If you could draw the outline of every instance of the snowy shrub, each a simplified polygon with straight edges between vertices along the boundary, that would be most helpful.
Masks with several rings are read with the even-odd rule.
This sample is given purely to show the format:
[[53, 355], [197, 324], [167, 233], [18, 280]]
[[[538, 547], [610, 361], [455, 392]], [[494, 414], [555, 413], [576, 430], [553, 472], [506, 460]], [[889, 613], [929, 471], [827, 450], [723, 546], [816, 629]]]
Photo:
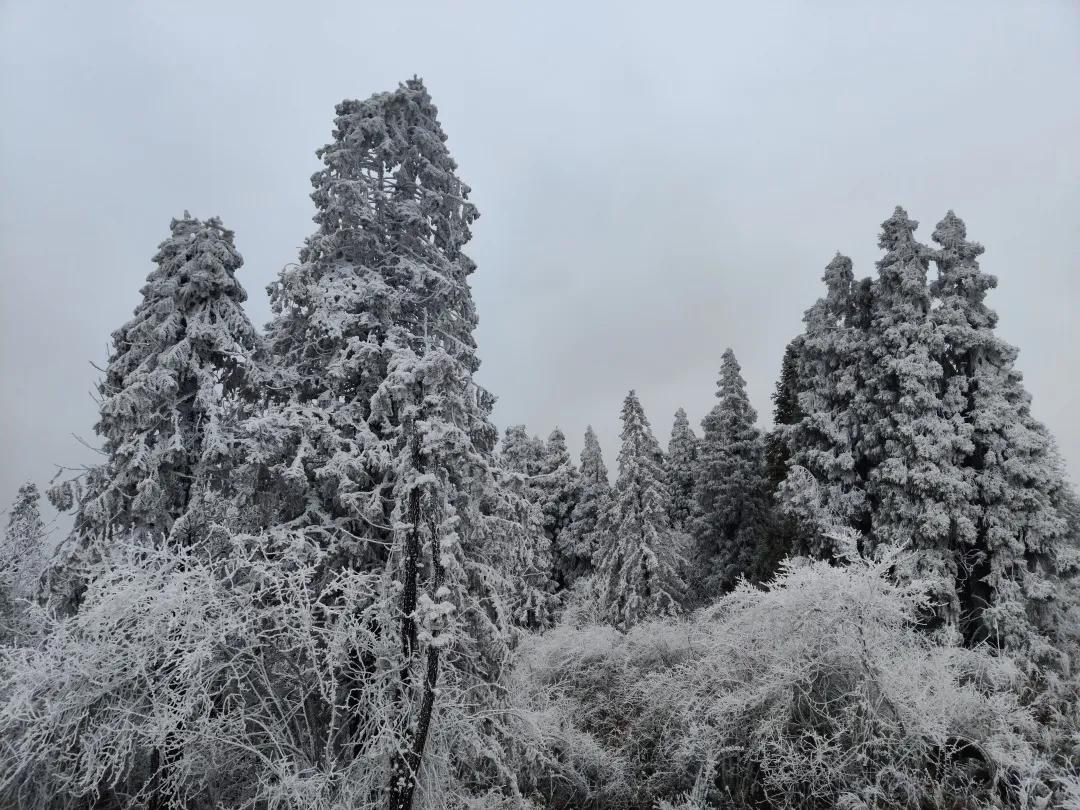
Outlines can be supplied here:
[[[382, 808], [389, 763], [403, 741], [392, 710], [398, 676], [396, 640], [374, 629], [386, 623], [385, 602], [375, 599], [382, 576], [341, 568], [327, 576], [311, 546], [301, 542], [269, 552], [264, 538], [239, 538], [228, 561], [213, 566], [189, 550], [151, 550], [117, 547], [104, 575], [89, 585], [81, 610], [55, 622], [39, 648], [5, 649], [0, 657], [0, 739], [0, 805], [26, 808], [64, 806], [144, 807], [151, 796], [168, 797], [162, 806], [192, 808]], [[461, 808], [471, 788], [508, 780], [492, 763], [507, 721], [490, 695], [479, 695], [447, 670], [439, 683], [440, 698], [419, 781], [416, 808]], [[346, 704], [363, 711], [341, 711]]]
[[838, 568], [822, 562], [787, 563], [765, 590], [745, 585], [688, 619], [644, 622], [624, 634], [608, 627], [560, 627], [532, 640], [523, 650], [518, 673], [519, 699], [562, 752], [562, 762], [579, 767], [580, 787], [572, 798], [542, 783], [537, 788], [554, 798], [550, 806], [647, 806], [662, 799], [680, 807], [728, 806], [913, 808], [927, 806], [980, 807], [1004, 800], [1015, 806], [1037, 806], [1049, 793], [1030, 740], [1035, 724], [1010, 690], [1020, 675], [1007, 658], [947, 645], [918, 630], [915, 620], [926, 608], [925, 587], [919, 583], [896, 585], [886, 575], [897, 562], [894, 555], [875, 565], [860, 561]]

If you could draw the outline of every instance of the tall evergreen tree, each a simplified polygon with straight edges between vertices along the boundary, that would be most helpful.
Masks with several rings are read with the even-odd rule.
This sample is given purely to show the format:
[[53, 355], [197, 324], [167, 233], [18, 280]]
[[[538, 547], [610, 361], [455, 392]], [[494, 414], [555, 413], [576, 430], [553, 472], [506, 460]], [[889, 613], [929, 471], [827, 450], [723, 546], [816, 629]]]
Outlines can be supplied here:
[[[864, 395], [861, 384], [866, 347], [869, 300], [858, 301], [851, 259], [838, 253], [826, 267], [823, 277], [827, 292], [804, 315], [805, 328], [790, 359], [786, 354], [785, 363], [792, 363], [795, 370], [787, 369], [783, 394], [778, 388], [777, 409], [784, 405], [784, 422], [777, 421], [778, 442], [790, 456], [786, 461], [789, 475], [779, 493], [786, 515], [798, 524], [797, 552], [827, 557], [833, 554], [831, 531], [836, 524], [854, 526], [865, 532], [869, 529], [865, 490], [867, 469], [860, 443]], [[797, 474], [801, 468], [813, 476], [814, 486], [807, 492]], [[790, 386], [795, 385], [795, 398], [791, 396]]]
[[862, 421], [861, 439], [870, 469], [867, 481], [874, 544], [890, 544], [912, 549], [911, 569], [902, 574], [933, 579], [940, 616], [951, 625], [958, 624], [960, 609], [955, 586], [959, 572], [954, 550], [972, 543], [977, 532], [967, 506], [973, 494], [970, 476], [962, 469], [963, 457], [971, 451], [970, 425], [948, 417], [942, 388], [943, 370], [939, 360], [944, 347], [944, 336], [932, 317], [927, 272], [931, 251], [913, 237], [917, 226], [899, 206], [883, 224], [879, 244], [887, 252], [877, 263], [865, 382], [867, 408]]
[[702, 422], [703, 434], [698, 453], [695, 493], [700, 513], [693, 526], [705, 594], [711, 597], [731, 588], [740, 576], [753, 576], [757, 567], [757, 558], [769, 539], [770, 500], [765, 472], [763, 437], [755, 425], [757, 413], [750, 404], [741, 370], [731, 348], [724, 351], [717, 393], [719, 401]]
[[210, 472], [206, 451], [216, 450], [223, 398], [252, 395], [258, 388], [257, 363], [260, 341], [242, 307], [247, 295], [235, 275], [244, 261], [234, 247], [234, 236], [216, 217], [203, 222], [186, 214], [170, 223], [171, 236], [162, 242], [133, 318], [113, 334], [113, 349], [100, 390], [100, 419], [95, 429], [104, 439], [107, 482], [103, 490], [87, 493], [95, 500], [83, 503], [78, 517], [97, 528], [163, 536], [186, 510], [199, 479]]
[[[269, 329], [269, 341], [280, 363], [286, 397], [248, 427], [254, 465], [248, 480], [253, 499], [266, 492], [265, 514], [275, 536], [297, 531], [325, 549], [327, 565], [370, 571], [378, 584], [371, 597], [385, 616], [375, 631], [397, 638], [398, 657], [388, 669], [372, 669], [371, 678], [388, 677], [397, 708], [389, 723], [372, 723], [367, 706], [354, 702], [343, 708], [354, 716], [355, 737], [343, 743], [342, 756], [389, 754], [388, 806], [395, 810], [413, 806], [428, 746], [448, 739], [431, 733], [445, 686], [466, 689], [485, 711], [498, 704], [516, 598], [529, 591], [531, 578], [549, 565], [543, 540], [512, 487], [501, 486], [492, 454], [497, 434], [489, 419], [493, 398], [471, 379], [479, 364], [472, 335], [477, 318], [468, 281], [475, 264], [462, 252], [477, 212], [449, 154], [435, 108], [421, 80], [413, 78], [392, 92], [338, 104], [333, 141], [318, 152], [325, 167], [312, 177], [318, 231], [306, 241], [299, 264], [285, 269], [271, 292], [275, 318]], [[470, 752], [458, 750], [438, 752], [457, 763]], [[363, 732], [382, 727], [390, 737]], [[494, 732], [478, 719], [476, 728]]]
[[1050, 655], [1043, 633], [1052, 633], [1052, 579], [1056, 574], [1058, 553], [1067, 532], [1066, 516], [1058, 506], [1068, 495], [1068, 486], [1051, 437], [1030, 412], [1030, 397], [1015, 366], [1018, 351], [994, 333], [998, 315], [985, 304], [986, 293], [997, 285], [997, 278], [980, 270], [978, 258], [985, 248], [968, 240], [964, 222], [950, 210], [932, 233], [939, 248], [933, 255], [939, 271], [931, 290], [940, 303], [929, 316], [942, 338], [936, 358], [943, 372], [944, 413], [958, 426], [970, 426], [970, 444], [964, 463], [972, 488], [967, 495], [965, 521], [975, 528], [956, 537], [955, 551], [963, 632], [970, 641], [986, 639], [1013, 649]]
[[772, 398], [774, 404], [773, 415], [774, 428], [766, 437], [766, 465], [770, 491], [775, 491], [787, 474], [791, 451], [784, 437], [784, 428], [798, 423], [804, 417], [799, 403], [800, 383], [798, 374], [800, 358], [803, 346], [803, 337], [799, 336], [788, 342], [783, 356], [780, 376], [777, 381]]
[[581, 484], [578, 471], [571, 460], [566, 443], [565, 436], [559, 428], [555, 428], [544, 446], [537, 482], [545, 531], [551, 543], [553, 563], [553, 578], [558, 587], [565, 588], [571, 585], [586, 562], [578, 557], [566, 534], [572, 519], [573, 511], [581, 495]]
[[623, 423], [618, 480], [602, 518], [598, 538], [596, 578], [600, 608], [612, 624], [625, 629], [647, 616], [676, 615], [681, 609], [686, 589], [681, 570], [684, 565], [685, 537], [671, 526], [667, 511], [669, 496], [664, 480], [660, 449], [635, 392], [630, 391], [624, 402], [621, 418]]
[[679, 407], [675, 415], [665, 463], [667, 482], [671, 496], [669, 511], [673, 526], [681, 530], [688, 530], [690, 522], [696, 513], [696, 501], [694, 495], [694, 474], [697, 457], [698, 440], [690, 426], [685, 410]]
[[758, 558], [758, 578], [763, 579], [771, 578], [783, 558], [801, 548], [799, 522], [795, 516], [778, 507], [778, 489], [787, 476], [792, 453], [785, 437], [785, 430], [798, 423], [804, 416], [799, 403], [799, 381], [798, 372], [803, 341], [800, 335], [789, 342], [785, 349], [780, 372], [773, 395], [773, 429], [765, 435], [765, 462], [767, 487], [774, 500], [773, 516], [768, 541]]
[[502, 466], [509, 471], [518, 473], [529, 478], [540, 474], [544, 449], [543, 443], [536, 437], [529, 436], [525, 425], [513, 425], [506, 428], [500, 450], [499, 459]]
[[597, 437], [592, 427], [588, 426], [585, 433], [583, 449], [580, 458], [580, 475], [581, 491], [565, 533], [564, 552], [567, 558], [576, 562], [572, 580], [591, 574], [594, 569], [598, 539], [597, 534], [601, 516], [608, 506], [611, 490], [607, 471]]
[[47, 579], [58, 605], [76, 604], [87, 577], [92, 576], [100, 554], [95, 546], [117, 536], [129, 536], [140, 542], [191, 543], [189, 531], [172, 532], [202, 489], [227, 481], [237, 460], [235, 442], [230, 438], [232, 424], [258, 394], [262, 385], [261, 340], [242, 308], [247, 294], [235, 276], [243, 261], [234, 244], [234, 235], [216, 217], [203, 221], [186, 214], [170, 222], [171, 236], [161, 243], [132, 319], [112, 334], [113, 348], [100, 389], [100, 417], [95, 429], [103, 438], [103, 463], [53, 487], [48, 496], [61, 511], [77, 507], [73, 532], [57, 555]]

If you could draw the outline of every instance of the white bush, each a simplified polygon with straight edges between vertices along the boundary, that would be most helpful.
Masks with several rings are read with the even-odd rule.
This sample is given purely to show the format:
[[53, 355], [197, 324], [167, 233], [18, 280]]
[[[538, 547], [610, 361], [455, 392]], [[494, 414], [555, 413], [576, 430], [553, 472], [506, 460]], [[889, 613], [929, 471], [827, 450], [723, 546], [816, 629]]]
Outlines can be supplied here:
[[[519, 699], [534, 710], [536, 723], [563, 748], [562, 763], [593, 759], [593, 773], [586, 772], [575, 799], [585, 806], [645, 805], [662, 800], [686, 806], [747, 806], [764, 801], [773, 807], [852, 807], [983, 806], [1004, 797], [1017, 806], [1037, 806], [1049, 797], [1042, 767], [1028, 741], [1036, 727], [1011, 690], [1019, 674], [1009, 660], [978, 650], [963, 650], [919, 630], [917, 620], [927, 609], [925, 584], [895, 585], [887, 573], [899, 561], [892, 555], [873, 565], [858, 559], [841, 568], [821, 562], [788, 563], [766, 590], [743, 586], [687, 620], [649, 621], [624, 634], [604, 626], [561, 627], [533, 639], [524, 649], [518, 672]], [[538, 790], [563, 802], [567, 798], [540, 781]], [[619, 786], [598, 778], [615, 772], [625, 779]]]
[[[0, 655], [0, 805], [27, 808], [95, 804], [112, 807], [143, 807], [152, 790], [175, 807], [329, 809], [382, 808], [390, 756], [402, 742], [393, 703], [397, 678], [395, 641], [374, 629], [387, 624], [374, 595], [381, 577], [342, 569], [327, 576], [312, 549], [301, 542], [268, 555], [263, 539], [240, 538], [224, 562], [212, 564], [185, 550], [118, 549], [74, 616], [54, 621], [38, 648], [4, 649]], [[440, 682], [439, 716], [426, 750], [417, 808], [462, 807], [472, 786], [510, 777], [496, 772], [488, 757], [506, 719], [489, 694], [480, 695], [447, 675]]]

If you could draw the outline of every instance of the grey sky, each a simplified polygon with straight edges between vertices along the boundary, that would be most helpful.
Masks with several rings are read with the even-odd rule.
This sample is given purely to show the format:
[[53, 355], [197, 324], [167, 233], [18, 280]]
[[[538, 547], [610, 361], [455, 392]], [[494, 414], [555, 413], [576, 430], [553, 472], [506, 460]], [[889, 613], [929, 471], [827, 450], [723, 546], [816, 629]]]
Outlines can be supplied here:
[[91, 437], [96, 408], [89, 396], [112, 331], [128, 318], [170, 218], [186, 209], [201, 217], [217, 214], [236, 231], [253, 321], [268, 319], [265, 287], [312, 229], [308, 178], [318, 165], [313, 151], [328, 140], [336, 101], [388, 89], [414, 73], [424, 76], [481, 215], [473, 234], [482, 382], [498, 394], [497, 423], [523, 422], [542, 436], [559, 422], [577, 453], [586, 422], [594, 423], [613, 468], [621, 399], [635, 386], [663, 443], [680, 404], [696, 425], [711, 405], [722, 350], [733, 346], [764, 424], [783, 348], [818, 293], [821, 270], [837, 248], [852, 256], [860, 276], [874, 272], [878, 226], [899, 202], [920, 222], [923, 240], [950, 206], [987, 247], [983, 267], [1001, 278], [993, 298], [1004, 337], [1017, 344], [1036, 412], [1056, 435], [1075, 478], [1080, 470], [1080, 333], [1077, 240], [1080, 204], [1080, 4], [995, 2], [615, 3], [61, 3], [0, 1], [0, 320], [1, 500], [7, 504], [22, 479], [46, 483], [56, 463], [77, 464], [92, 458], [70, 435]]

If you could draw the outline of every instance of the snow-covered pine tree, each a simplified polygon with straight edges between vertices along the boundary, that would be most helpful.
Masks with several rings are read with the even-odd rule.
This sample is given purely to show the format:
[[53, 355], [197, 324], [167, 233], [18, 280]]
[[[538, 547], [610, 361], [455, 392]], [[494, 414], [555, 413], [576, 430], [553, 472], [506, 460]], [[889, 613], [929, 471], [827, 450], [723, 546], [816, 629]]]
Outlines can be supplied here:
[[568, 539], [565, 535], [571, 521], [574, 508], [581, 496], [581, 484], [578, 471], [570, 457], [563, 432], [557, 426], [552, 432], [544, 446], [539, 469], [535, 482], [539, 497], [545, 532], [551, 543], [553, 565], [552, 578], [559, 589], [569, 588], [589, 561], [580, 559], [572, 545], [567, 545]]
[[[861, 406], [864, 400], [860, 386], [865, 354], [867, 313], [863, 310], [868, 301], [858, 302], [850, 258], [837, 253], [824, 270], [825, 294], [804, 315], [804, 331], [785, 356], [785, 373], [778, 386], [776, 405], [778, 413], [776, 441], [788, 455], [785, 474], [793, 474], [778, 490], [785, 515], [798, 525], [798, 540], [795, 551], [828, 558], [835, 552], [829, 534], [834, 524], [853, 525], [866, 532], [869, 528], [865, 497], [866, 467], [859, 448]], [[815, 484], [808, 492], [798, 474], [801, 469], [811, 473]], [[774, 461], [771, 474], [780, 474]]]
[[685, 410], [679, 407], [675, 415], [665, 463], [667, 482], [671, 496], [669, 512], [673, 526], [682, 531], [688, 530], [690, 522], [696, 512], [696, 501], [694, 495], [694, 472], [696, 463], [698, 439], [690, 426]]
[[765, 451], [767, 473], [771, 492], [775, 490], [786, 477], [791, 452], [785, 440], [783, 428], [797, 423], [804, 417], [799, 404], [799, 383], [798, 370], [803, 341], [801, 334], [789, 342], [785, 348], [781, 368], [781, 372], [772, 395], [774, 429], [767, 434]]
[[[515, 492], [499, 485], [492, 454], [497, 436], [489, 418], [494, 399], [471, 380], [478, 365], [472, 333], [477, 318], [468, 281], [475, 264], [462, 252], [477, 214], [446, 145], [436, 110], [421, 80], [413, 78], [394, 91], [338, 104], [333, 141], [318, 152], [325, 167], [312, 177], [318, 229], [306, 242], [299, 265], [287, 267], [270, 290], [275, 317], [268, 334], [288, 391], [282, 401], [248, 427], [254, 465], [249, 477], [252, 496], [262, 493], [271, 537], [300, 532], [325, 549], [327, 566], [345, 566], [380, 574], [370, 599], [383, 606], [380, 632], [398, 639], [398, 660], [370, 672], [397, 695], [395, 716], [373, 718], [355, 701], [338, 708], [354, 716], [354, 737], [343, 741], [341, 756], [389, 756], [387, 805], [394, 810], [411, 808], [417, 793], [443, 789], [421, 781], [428, 746], [450, 744], [448, 736], [431, 733], [443, 688], [462, 687], [484, 717], [499, 703], [514, 599], [547, 564], [543, 534], [531, 534], [528, 510], [514, 509]], [[493, 740], [435, 751], [458, 774], [475, 751], [498, 749]], [[476, 734], [494, 734], [497, 725], [476, 718]]]
[[186, 214], [170, 223], [171, 236], [161, 244], [133, 319], [113, 334], [113, 349], [100, 390], [102, 398], [97, 432], [104, 437], [110, 481], [109, 490], [98, 494], [100, 524], [144, 535], [164, 535], [184, 512], [199, 481], [211, 472], [204, 463], [206, 451], [215, 451], [223, 398], [250, 395], [257, 390], [256, 360], [261, 341], [242, 308], [246, 293], [234, 274], [244, 262], [234, 246], [233, 234], [216, 217], [203, 222]]
[[941, 247], [933, 254], [939, 272], [930, 289], [939, 302], [929, 316], [944, 342], [936, 347], [944, 378], [945, 412], [956, 424], [970, 426], [971, 445], [963, 463], [974, 487], [968, 494], [966, 519], [976, 530], [957, 536], [955, 546], [962, 630], [968, 641], [986, 640], [1037, 657], [1052, 655], [1043, 634], [1053, 634], [1052, 582], [1057, 570], [1057, 554], [1067, 532], [1066, 517], [1057, 506], [1067, 495], [1068, 486], [1051, 436], [1031, 414], [1030, 397], [1015, 366], [1018, 351], [994, 333], [998, 315], [985, 304], [986, 293], [997, 285], [997, 278], [980, 270], [978, 258], [985, 248], [968, 240], [964, 222], [950, 210], [937, 226], [931, 238]]
[[570, 523], [564, 535], [566, 539], [563, 545], [567, 556], [577, 561], [579, 566], [574, 573], [574, 579], [590, 575], [594, 570], [598, 539], [597, 534], [600, 518], [607, 507], [611, 492], [607, 469], [602, 457], [601, 446], [591, 425], [586, 428], [583, 447], [580, 457], [580, 470], [579, 475], [581, 487], [580, 496], [572, 514]]
[[0, 642], [20, 637], [25, 613], [25, 601], [36, 598], [46, 562], [44, 545], [47, 533], [39, 511], [40, 496], [37, 486], [29, 481], [20, 487], [13, 503], [8, 512], [8, 523], [0, 550]]
[[758, 569], [757, 559], [768, 543], [771, 501], [765, 474], [764, 441], [755, 423], [757, 416], [748, 399], [745, 382], [733, 351], [729, 348], [724, 352], [717, 393], [719, 401], [702, 422], [703, 434], [698, 451], [695, 492], [699, 513], [694, 522], [696, 553], [703, 580], [698, 586], [707, 597], [713, 598], [730, 589], [740, 576], [753, 576]]
[[953, 627], [960, 621], [960, 607], [955, 588], [959, 572], [955, 550], [973, 543], [977, 530], [968, 506], [974, 494], [970, 475], [962, 467], [964, 457], [971, 452], [970, 425], [948, 416], [942, 388], [943, 371], [939, 359], [944, 349], [944, 335], [932, 318], [927, 272], [931, 251], [913, 237], [917, 226], [900, 206], [883, 224], [879, 244], [887, 253], [877, 262], [878, 276], [875, 284], [864, 383], [866, 410], [860, 420], [860, 440], [869, 470], [867, 481], [873, 545], [894, 545], [912, 549], [911, 570], [898, 572], [903, 576], [933, 579], [940, 618]]
[[767, 545], [762, 551], [758, 561], [758, 578], [765, 580], [774, 575], [781, 560], [800, 546], [799, 523], [795, 516], [776, 507], [778, 489], [787, 476], [791, 451], [785, 439], [784, 431], [801, 420], [803, 416], [799, 403], [799, 385], [798, 370], [803, 343], [801, 334], [790, 341], [786, 346], [781, 365], [781, 371], [772, 396], [773, 404], [773, 428], [765, 436], [765, 462], [767, 486], [774, 503], [772, 527]]
[[[161, 243], [132, 319], [112, 334], [113, 347], [100, 388], [99, 421], [94, 429], [103, 437], [103, 463], [53, 487], [48, 496], [61, 511], [76, 506], [75, 525], [48, 577], [60, 601], [76, 601], [97, 555], [92, 546], [116, 536], [129, 536], [138, 542], [159, 542], [166, 538], [202, 488], [226, 481], [238, 460], [229, 432], [247, 403], [260, 396], [262, 381], [260, 366], [261, 339], [241, 307], [247, 295], [235, 274], [244, 261], [234, 246], [234, 234], [215, 217], [203, 221], [185, 214], [171, 222], [169, 238]], [[189, 542], [188, 531], [172, 542]]]
[[621, 416], [623, 424], [618, 479], [601, 519], [598, 534], [596, 585], [601, 611], [614, 626], [625, 629], [647, 616], [674, 615], [681, 611], [685, 592], [683, 573], [686, 537], [671, 526], [666, 506], [670, 497], [665, 483], [660, 449], [636, 393], [632, 389], [625, 399]]
[[524, 425], [511, 425], [506, 428], [500, 449], [499, 460], [504, 469], [530, 478], [539, 474], [541, 469], [544, 450], [544, 443], [537, 437], [530, 437]]

